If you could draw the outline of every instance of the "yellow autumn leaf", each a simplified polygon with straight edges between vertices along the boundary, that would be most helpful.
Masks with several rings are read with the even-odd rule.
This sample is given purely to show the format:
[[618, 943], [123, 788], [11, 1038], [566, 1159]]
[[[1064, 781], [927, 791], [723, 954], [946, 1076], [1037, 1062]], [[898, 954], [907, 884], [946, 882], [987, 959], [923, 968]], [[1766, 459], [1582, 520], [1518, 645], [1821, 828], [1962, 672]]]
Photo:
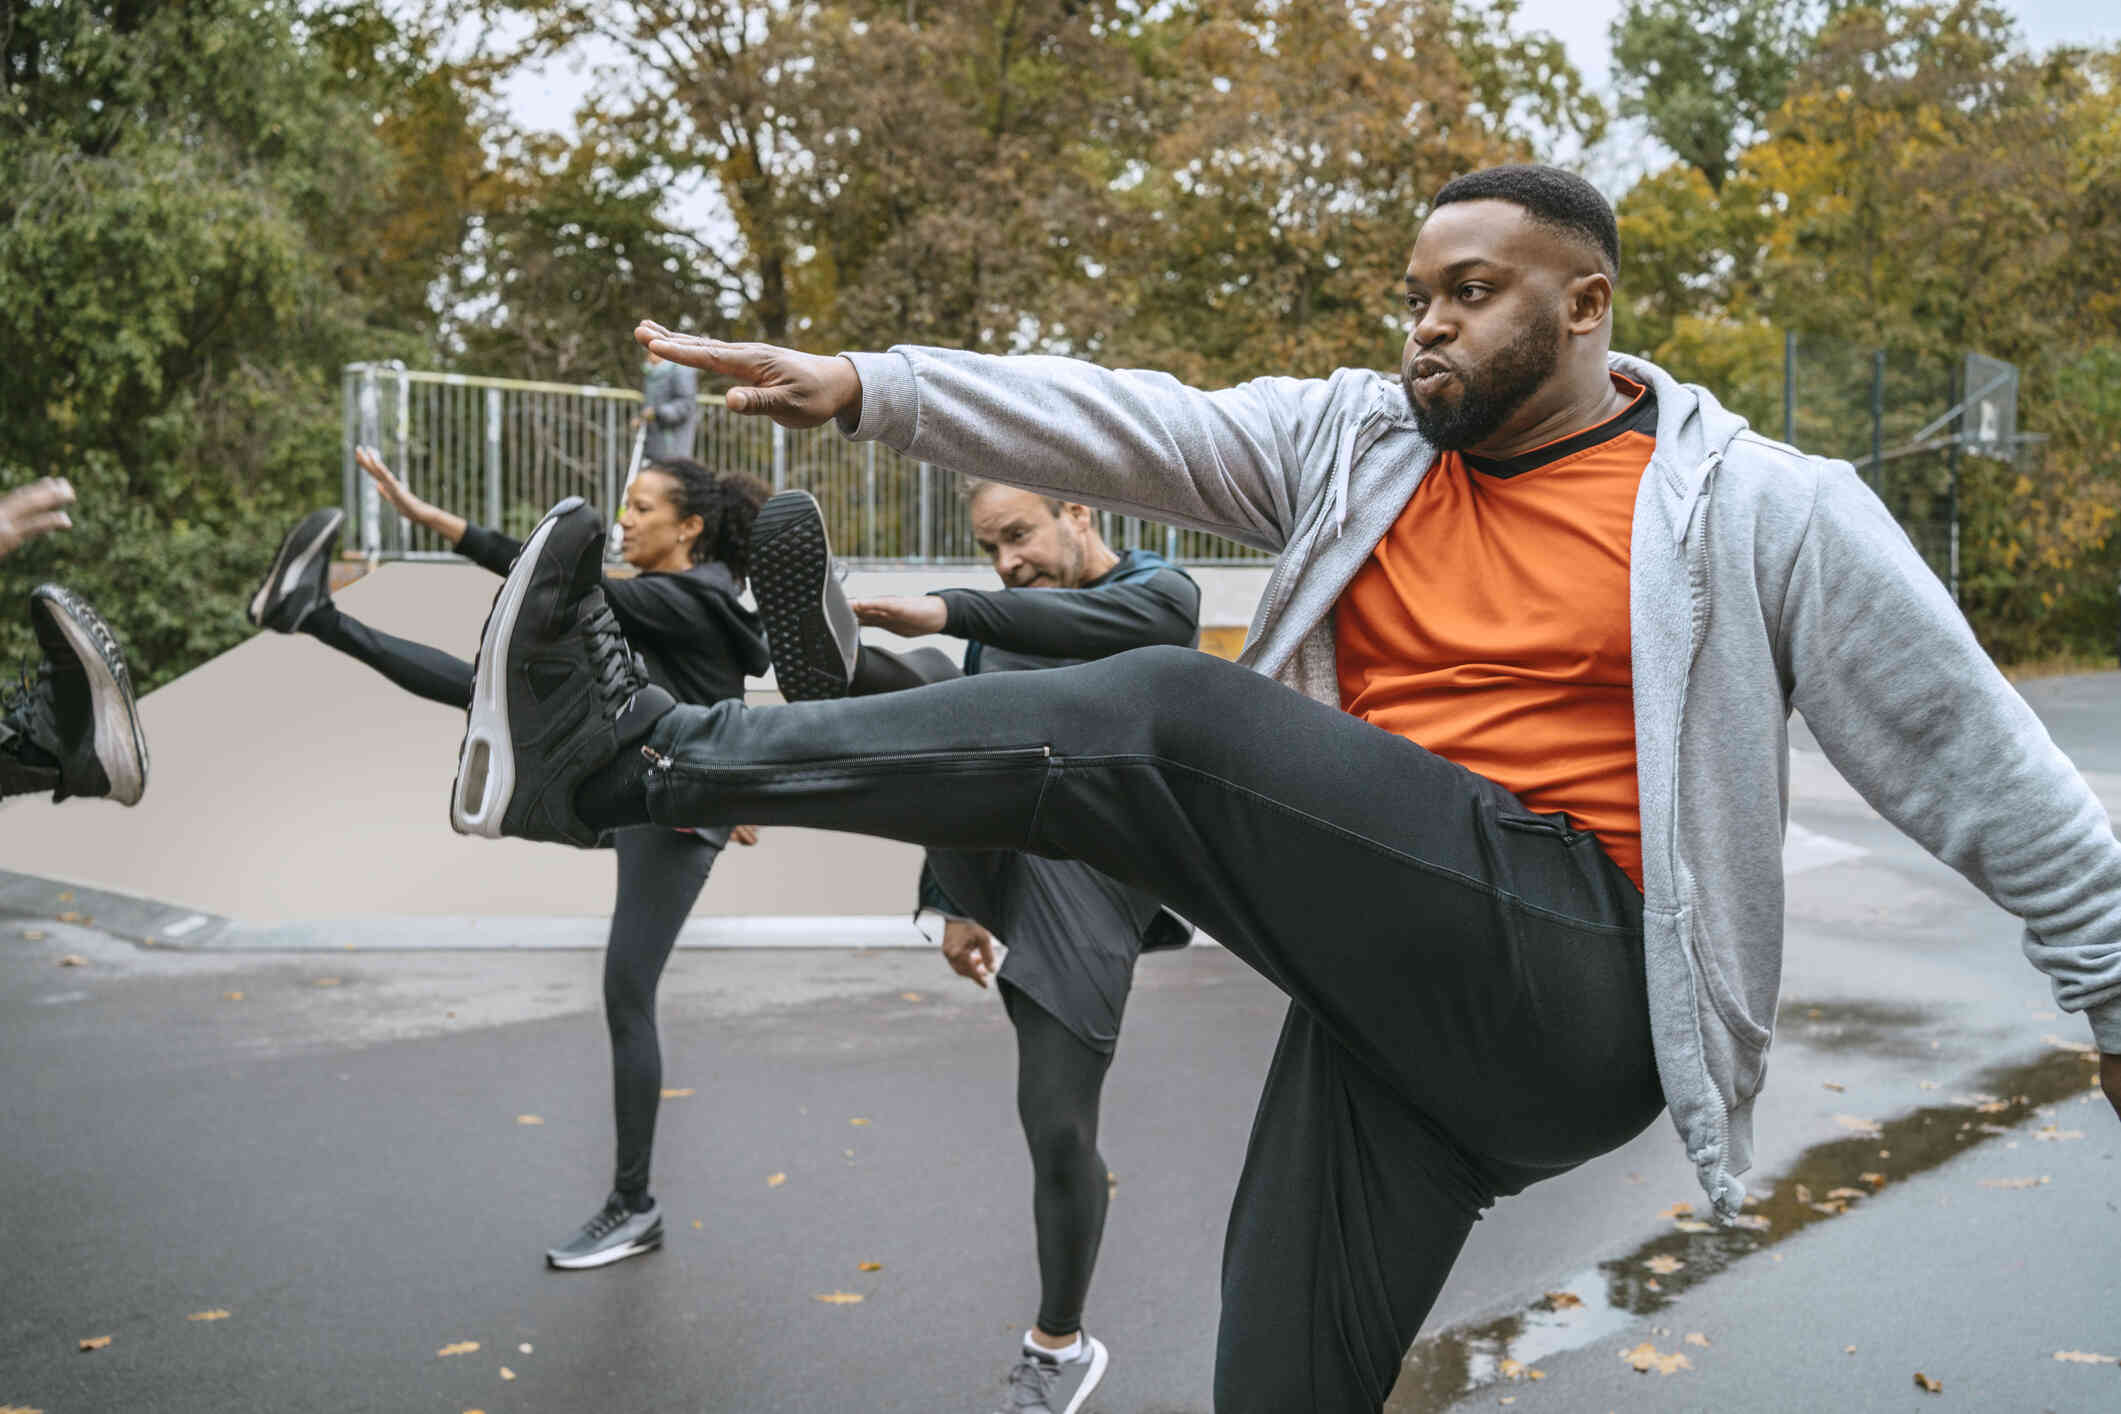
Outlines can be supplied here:
[[923, 994], [915, 991], [907, 991], [900, 994], [902, 999], [908, 1002], [919, 1002], [923, 1000]]
[[1694, 1234], [1707, 1233], [1713, 1231], [1713, 1226], [1709, 1223], [1697, 1220], [1681, 1219], [1674, 1223], [1675, 1229], [1683, 1233]]
[[1549, 1309], [1556, 1311], [1578, 1308], [1584, 1304], [1581, 1297], [1570, 1291], [1551, 1291], [1544, 1294]]
[[2117, 1357], [2081, 1351], [2056, 1351], [2053, 1357], [2056, 1361], [2089, 1364], [2112, 1364], [2121, 1363]]
[[2045, 1175], [2036, 1177], [2018, 1177], [1978, 1180], [1980, 1187], [2003, 1190], [2023, 1190], [2045, 1185], [2051, 1183], [2051, 1178]]
[[477, 1341], [459, 1341], [444, 1346], [436, 1351], [437, 1357], [450, 1357], [477, 1352], [481, 1347]]
[[2036, 1131], [2033, 1136], [2037, 1141], [2056, 1142], [2080, 1140], [2085, 1137], [2083, 1130], [2064, 1130], [2051, 1123]]
[[703, 1221], [698, 1219], [694, 1219], [691, 1224], [694, 1230], [703, 1230], [704, 1226]]
[[1828, 1191], [1827, 1197], [1831, 1200], [1836, 1199], [1859, 1199], [1869, 1196], [1866, 1192], [1850, 1187], [1837, 1187]]
[[197, 1322], [207, 1322], [223, 1320], [229, 1318], [230, 1313], [227, 1309], [216, 1308], [190, 1314], [186, 1319]]
[[57, 960], [57, 965], [63, 967], [79, 967], [87, 965], [87, 959], [81, 955], [67, 954]]
[[868, 1118], [862, 1117], [854, 1117], [849, 1120], [850, 1125], [858, 1127], [868, 1126], [871, 1122]]
[[24, 940], [33, 941], [42, 941], [46, 935], [42, 930], [32, 929], [24, 929], [20, 935]]
[[683, 1088], [665, 1088], [661, 1090], [661, 1098], [665, 1100], [692, 1097], [696, 1091], [690, 1087]]
[[83, 1338], [78, 1341], [78, 1349], [83, 1352], [91, 1352], [107, 1347], [112, 1343], [113, 1337], [106, 1335], [92, 1338]]
[[1845, 1114], [1836, 1114], [1833, 1118], [1834, 1123], [1844, 1129], [1871, 1137], [1875, 1137], [1882, 1133], [1882, 1128], [1876, 1121], [1863, 1117]]
[[234, 1002], [242, 1002], [245, 998], [245, 993], [239, 990], [226, 992], [222, 995], [224, 1000]]
[[73, 924], [78, 924], [88, 921], [83, 914], [70, 910], [61, 912], [56, 916], [58, 921]]
[[1646, 1269], [1659, 1276], [1673, 1274], [1684, 1269], [1686, 1263], [1681, 1259], [1668, 1255], [1660, 1254], [1649, 1259], [1642, 1264]]
[[528, 1355], [533, 1353], [533, 1346], [529, 1343], [522, 1343], [517, 1347], [520, 1354]]
[[1673, 1219], [1690, 1216], [1694, 1210], [1692, 1204], [1686, 1201], [1678, 1201], [1659, 1213], [1659, 1218]]
[[44, 1414], [44, 1411], [25, 1406], [5, 1405], [0, 1407], [0, 1414]]
[[820, 1303], [840, 1305], [861, 1303], [865, 1298], [859, 1293], [837, 1291], [817, 1294], [812, 1298]]
[[314, 978], [312, 982], [313, 986], [319, 988], [332, 988], [342, 985], [342, 979], [334, 976]]
[[534, 1114], [521, 1114], [516, 1117], [516, 1124], [526, 1126], [538, 1126], [544, 1124], [542, 1117]]
[[858, 1264], [858, 1270], [864, 1272], [874, 1272], [882, 1270], [882, 1264], [874, 1261], [863, 1261]]
[[1689, 1332], [1684, 1337], [1685, 1343], [1707, 1349], [1711, 1344], [1710, 1339], [1702, 1332]]
[[766, 1183], [769, 1188], [777, 1188], [787, 1182], [787, 1176], [785, 1172], [775, 1172], [767, 1176]]
[[1836, 1093], [1845, 1093], [1847, 1087], [1843, 1083], [1831, 1081], [1826, 1081], [1822, 1083], [1823, 1088]]
[[1661, 1375], [1670, 1375], [1680, 1370], [1692, 1368], [1691, 1361], [1684, 1353], [1677, 1352], [1667, 1355], [1660, 1352], [1649, 1342], [1645, 1341], [1633, 1349], [1621, 1353], [1621, 1357], [1639, 1373], [1647, 1373], [1654, 1370]]
[[1917, 1370], [1913, 1376], [1916, 1386], [1931, 1394], [1941, 1394], [1943, 1386], [1941, 1382]]
[[1886, 1174], [1878, 1172], [1865, 1172], [1859, 1175], [1859, 1181], [1872, 1186], [1874, 1189], [1881, 1188], [1887, 1183], [1888, 1179]]
[[62, 890], [56, 897], [58, 902], [70, 902], [74, 900], [75, 894], [70, 890]]
[[1766, 1231], [1772, 1226], [1771, 1219], [1763, 1215], [1751, 1214], [1740, 1214], [1730, 1220], [1729, 1225], [1735, 1228], [1751, 1231]]
[[515, 1372], [510, 1368], [504, 1365], [499, 1367], [499, 1377], [504, 1381], [512, 1381], [516, 1379]]

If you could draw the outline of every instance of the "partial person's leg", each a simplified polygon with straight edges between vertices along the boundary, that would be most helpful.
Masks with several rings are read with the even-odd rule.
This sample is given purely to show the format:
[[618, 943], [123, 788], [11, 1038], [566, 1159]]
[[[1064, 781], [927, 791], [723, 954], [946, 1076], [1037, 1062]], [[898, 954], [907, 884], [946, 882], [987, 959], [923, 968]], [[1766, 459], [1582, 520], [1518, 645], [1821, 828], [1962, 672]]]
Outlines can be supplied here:
[[712, 830], [705, 836], [652, 827], [618, 832], [614, 841], [618, 859], [618, 890], [605, 957], [604, 1000], [612, 1053], [617, 1155], [614, 1188], [636, 1211], [647, 1208], [653, 1137], [662, 1084], [662, 1065], [656, 1016], [656, 994], [661, 973], [726, 838], [726, 832]]
[[462, 710], [470, 705], [474, 665], [432, 647], [378, 631], [338, 610], [334, 602], [326, 598], [303, 618], [299, 630], [371, 667], [402, 689], [431, 701]]
[[1107, 1168], [1097, 1146], [1101, 1090], [1112, 1056], [1089, 1047], [1037, 1003], [1004, 980], [1001, 993], [1016, 1033], [1018, 1054], [1017, 1105], [1033, 1168], [1033, 1210], [1040, 1270], [1039, 1330], [1050, 1336], [1071, 1336], [1081, 1331], [1082, 1313], [1103, 1233], [1109, 1197]]

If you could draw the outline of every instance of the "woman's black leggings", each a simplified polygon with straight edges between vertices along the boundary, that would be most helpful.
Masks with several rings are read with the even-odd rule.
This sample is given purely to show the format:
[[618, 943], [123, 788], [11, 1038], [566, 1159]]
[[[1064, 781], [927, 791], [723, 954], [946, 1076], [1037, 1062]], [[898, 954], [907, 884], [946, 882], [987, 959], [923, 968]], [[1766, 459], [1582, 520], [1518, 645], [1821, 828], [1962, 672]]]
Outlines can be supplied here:
[[1019, 1061], [1016, 1103], [1032, 1161], [1034, 1217], [1041, 1283], [1038, 1327], [1049, 1335], [1064, 1336], [1076, 1334], [1096, 1262], [1109, 1203], [1108, 1171], [1097, 1145], [1101, 1088], [1112, 1057], [1085, 1044], [1028, 996], [1003, 979], [1001, 993], [1016, 1034]]
[[[697, 834], [652, 826], [615, 832], [619, 883], [605, 955], [604, 1004], [612, 1050], [617, 1149], [615, 1190], [637, 1208], [645, 1204], [662, 1072], [655, 1006], [658, 982], [672, 947], [729, 833], [712, 827]], [[304, 620], [302, 631], [375, 669], [393, 683], [422, 698], [461, 710], [469, 709], [474, 665], [433, 647], [383, 633], [344, 614], [327, 601]]]

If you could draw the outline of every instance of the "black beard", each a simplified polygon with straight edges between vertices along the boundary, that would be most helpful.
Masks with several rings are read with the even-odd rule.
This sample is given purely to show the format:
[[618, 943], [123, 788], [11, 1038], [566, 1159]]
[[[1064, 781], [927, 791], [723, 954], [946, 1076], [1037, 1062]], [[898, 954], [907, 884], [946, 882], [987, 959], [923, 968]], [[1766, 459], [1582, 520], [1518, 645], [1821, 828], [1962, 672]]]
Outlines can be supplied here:
[[1436, 449], [1463, 452], [1487, 439], [1552, 376], [1559, 363], [1560, 330], [1542, 319], [1527, 325], [1486, 367], [1478, 370], [1462, 369], [1457, 373], [1462, 388], [1457, 401], [1425, 409], [1415, 398], [1411, 378], [1402, 371], [1402, 388], [1419, 431]]

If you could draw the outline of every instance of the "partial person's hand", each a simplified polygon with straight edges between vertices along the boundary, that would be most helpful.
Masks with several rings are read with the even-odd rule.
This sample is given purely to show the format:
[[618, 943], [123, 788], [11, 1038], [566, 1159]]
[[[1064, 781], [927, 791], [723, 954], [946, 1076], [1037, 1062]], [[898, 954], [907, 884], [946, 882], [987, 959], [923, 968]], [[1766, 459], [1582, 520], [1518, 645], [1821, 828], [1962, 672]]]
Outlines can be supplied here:
[[424, 516], [434, 508], [409, 491], [382, 460], [375, 449], [359, 445], [355, 450], [355, 461], [376, 485], [383, 499], [407, 519], [417, 523], [424, 523]]
[[730, 838], [734, 843], [745, 846], [755, 846], [761, 837], [758, 827], [750, 825], [738, 825], [731, 828]]
[[2101, 1088], [2116, 1112], [2117, 1116], [2121, 1116], [2121, 1054], [2111, 1053], [2102, 1053], [2100, 1063], [2100, 1078]]
[[57, 530], [70, 528], [71, 521], [64, 508], [75, 503], [75, 494], [69, 482], [60, 478], [42, 478], [0, 496], [0, 557], [10, 554], [27, 541]]
[[766, 416], [791, 429], [811, 429], [861, 405], [860, 380], [851, 361], [835, 356], [815, 355], [763, 343], [732, 343], [694, 335], [676, 334], [651, 321], [643, 320], [634, 332], [638, 342], [661, 358], [700, 370], [736, 378], [746, 385], [729, 389], [724, 402], [734, 412]]
[[897, 635], [910, 637], [944, 632], [947, 624], [947, 602], [936, 594], [915, 596], [893, 596], [850, 601], [850, 608], [860, 624], [884, 629]]
[[941, 946], [944, 958], [954, 971], [985, 988], [996, 969], [995, 940], [992, 934], [978, 924], [967, 920], [949, 919], [945, 924]]

